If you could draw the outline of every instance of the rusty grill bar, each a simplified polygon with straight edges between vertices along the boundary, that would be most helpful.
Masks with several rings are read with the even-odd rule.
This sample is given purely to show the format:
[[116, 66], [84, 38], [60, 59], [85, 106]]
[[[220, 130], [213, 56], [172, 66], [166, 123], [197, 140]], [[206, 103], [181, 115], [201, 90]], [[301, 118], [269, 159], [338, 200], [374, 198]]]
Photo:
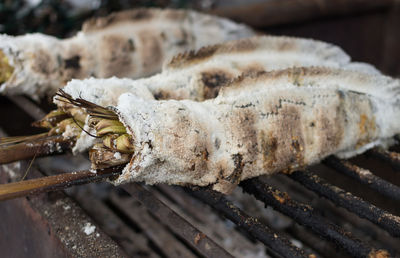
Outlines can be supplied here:
[[[253, 195], [259, 200], [288, 216], [298, 223], [304, 225], [320, 236], [332, 242], [353, 257], [361, 257], [383, 255], [387, 255], [386, 251], [372, 245], [364, 240], [359, 239], [346, 229], [342, 228], [323, 216], [315, 209], [309, 205], [293, 200], [287, 193], [282, 192], [258, 179], [253, 179], [240, 183], [243, 190]], [[137, 184], [131, 184], [121, 187], [128, 193], [143, 204], [149, 212], [168, 227], [170, 231], [180, 239], [189, 250], [193, 250], [194, 256], [219, 257], [230, 257], [232, 255], [211, 238], [174, 211], [170, 205], [165, 203], [153, 190], [145, 188]], [[313, 249], [305, 251], [294, 246], [288, 241], [286, 236], [262, 223], [247, 214], [220, 194], [207, 189], [191, 190], [185, 189], [193, 196], [210, 206], [220, 214], [235, 223], [237, 227], [251, 235], [264, 244], [270, 251], [269, 255], [284, 257], [303, 257], [307, 254], [311, 257], [315, 257]], [[292, 180], [301, 184], [305, 187], [331, 201], [335, 204], [345, 208], [361, 217], [366, 218], [388, 232], [396, 238], [400, 237], [400, 222], [398, 217], [375, 206], [327, 182], [316, 175], [309, 172], [298, 171], [287, 176]], [[339, 160], [335, 158], [328, 158], [324, 162], [335, 170], [353, 178], [395, 201], [399, 201], [399, 187], [374, 175], [364, 178], [354, 171], [359, 168], [346, 161]], [[18, 97], [11, 99], [14, 103], [27, 111], [37, 119], [42, 112], [25, 98]], [[389, 163], [399, 165], [400, 163], [396, 158], [397, 153], [374, 149], [369, 153]], [[78, 202], [88, 208], [90, 202], [82, 197]], [[398, 247], [394, 246], [390, 251], [392, 256], [398, 255]], [[317, 251], [315, 256], [324, 256]], [[124, 233], [130, 237], [132, 233]], [[96, 200], [98, 206], [102, 203]], [[96, 218], [95, 211], [92, 215]], [[120, 244], [126, 248], [126, 244]]]
[[321, 178], [308, 172], [296, 171], [290, 175], [291, 178], [302, 184], [309, 189], [330, 200], [334, 203], [354, 213], [363, 218], [365, 218], [376, 224], [387, 231], [395, 237], [400, 237], [400, 218], [389, 213], [365, 201], [338, 187], [332, 185], [326, 182]]
[[123, 189], [146, 206], [146, 208], [161, 220], [165, 222], [174, 232], [178, 234], [204, 256], [209, 257], [232, 257], [232, 256], [203, 233], [193, 226], [158, 199], [149, 191], [138, 184], [134, 183], [132, 184], [122, 186]]
[[[389, 162], [394, 168], [399, 169], [400, 169], [400, 153], [378, 149], [372, 149], [374, 150], [369, 151], [370, 154], [382, 160], [382, 161]], [[396, 138], [399, 143], [400, 141], [399, 136], [398, 136], [394, 138]]]
[[365, 257], [374, 250], [367, 244], [353, 237], [351, 233], [345, 231], [334, 224], [329, 222], [321, 216], [317, 214], [311, 206], [300, 203], [293, 200], [285, 193], [266, 185], [258, 180], [256, 179], [251, 179], [241, 183], [241, 185], [246, 192], [255, 196], [259, 200], [279, 211], [292, 218], [297, 222], [316, 232], [316, 233], [333, 242], [345, 250], [354, 257]]
[[241, 228], [245, 230], [272, 250], [281, 256], [286, 257], [306, 257], [305, 252], [291, 244], [288, 239], [277, 234], [260, 222], [255, 218], [248, 215], [229, 201], [220, 193], [207, 189], [203, 189], [192, 191], [187, 189], [188, 192], [201, 200], [211, 206], [225, 217], [233, 222]]
[[367, 185], [371, 188], [383, 195], [397, 201], [400, 201], [400, 187], [397, 186], [379, 177], [375, 176], [372, 172], [367, 169], [361, 168], [347, 161], [340, 160], [334, 157], [330, 157], [324, 160], [324, 164], [325, 164], [333, 168], [337, 171], [342, 173], [362, 183]]

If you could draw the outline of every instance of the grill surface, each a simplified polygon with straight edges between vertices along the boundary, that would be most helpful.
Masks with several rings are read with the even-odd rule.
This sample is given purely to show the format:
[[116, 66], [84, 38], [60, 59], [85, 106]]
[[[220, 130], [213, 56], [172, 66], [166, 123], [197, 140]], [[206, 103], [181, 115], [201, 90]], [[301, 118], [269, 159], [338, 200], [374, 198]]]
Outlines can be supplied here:
[[[349, 161], [345, 161], [330, 157], [323, 162], [328, 166], [334, 169], [336, 173], [343, 173], [342, 179], [358, 184], [367, 186], [391, 201], [394, 210], [389, 212], [331, 183], [310, 171], [298, 171], [286, 176], [281, 175], [268, 178], [258, 178], [245, 181], [240, 186], [243, 190], [264, 203], [265, 207], [270, 206], [292, 219], [291, 226], [277, 230], [275, 225], [249, 215], [253, 211], [247, 212], [237, 206], [246, 206], [238, 199], [227, 197], [207, 189], [186, 189], [182, 192], [180, 187], [161, 186], [157, 187], [144, 187], [138, 184], [125, 185], [117, 190], [109, 186], [99, 191], [98, 187], [82, 186], [80, 191], [69, 191], [69, 195], [75, 199], [92, 217], [94, 221], [122, 247], [119, 254], [127, 253], [144, 256], [186, 256], [227, 257], [236, 256], [241, 253], [225, 244], [212, 233], [204, 233], [196, 219], [203, 217], [205, 212], [197, 207], [190, 207], [196, 198], [213, 208], [213, 212], [232, 221], [236, 225], [232, 231], [248, 241], [244, 247], [274, 257], [330, 257], [331, 244], [353, 257], [385, 257], [389, 252], [391, 256], [399, 256], [400, 221], [396, 204], [399, 200], [399, 187], [375, 175], [369, 169], [363, 169]], [[62, 171], [68, 168], [59, 168], [61, 162], [70, 162], [71, 157], [66, 155], [37, 161], [37, 165], [43, 174], [53, 174], [55, 166]], [[373, 163], [389, 163], [394, 167], [400, 164], [396, 157], [396, 153], [373, 149], [368, 156], [377, 157]], [[22, 97], [13, 97], [11, 101], [36, 119], [43, 114], [38, 107], [33, 106], [30, 101]], [[330, 213], [342, 207], [359, 216], [354, 224], [354, 218], [349, 220], [345, 217], [338, 221], [332, 218]], [[325, 199], [311, 197], [311, 201], [295, 200], [303, 198], [308, 199], [305, 187]], [[111, 217], [119, 229], [111, 233], [105, 221]], [[301, 231], [293, 234], [293, 222], [304, 226], [303, 231], [311, 230], [303, 236]], [[136, 242], [138, 238], [148, 239], [149, 243], [141, 240], [137, 246], [124, 242], [121, 237]], [[297, 194], [285, 180], [289, 180], [296, 184], [300, 183], [303, 187], [297, 186]], [[255, 248], [254, 240], [265, 244], [266, 250]], [[372, 222], [365, 229], [359, 228], [359, 224], [365, 223], [364, 218]], [[309, 233], [317, 236], [311, 244], [305, 239]], [[137, 200], [137, 205], [127, 200], [127, 195]], [[326, 199], [334, 204], [326, 210]], [[88, 163], [84, 157], [78, 157], [80, 163]], [[185, 209], [192, 209], [192, 215], [185, 214]], [[144, 227], [136, 232], [130, 232], [136, 227]], [[153, 217], [152, 222], [146, 221], [146, 216]], [[320, 246], [321, 241], [332, 242]], [[81, 194], [91, 192], [91, 197]], [[220, 218], [225, 227], [230, 226]], [[35, 172], [32, 176], [38, 176], [40, 172]], [[24, 173], [13, 169], [14, 173]], [[186, 199], [177, 202], [176, 198]], [[170, 245], [164, 244], [167, 238]], [[93, 190], [81, 190], [85, 187]], [[257, 211], [263, 214], [262, 208]], [[161, 225], [152, 226], [156, 222]], [[318, 240], [319, 236], [326, 240]], [[91, 207], [91, 201], [96, 208]], [[298, 198], [299, 193], [304, 197]], [[57, 162], [51, 161], [59, 158]], [[95, 209], [104, 210], [100, 212]]]

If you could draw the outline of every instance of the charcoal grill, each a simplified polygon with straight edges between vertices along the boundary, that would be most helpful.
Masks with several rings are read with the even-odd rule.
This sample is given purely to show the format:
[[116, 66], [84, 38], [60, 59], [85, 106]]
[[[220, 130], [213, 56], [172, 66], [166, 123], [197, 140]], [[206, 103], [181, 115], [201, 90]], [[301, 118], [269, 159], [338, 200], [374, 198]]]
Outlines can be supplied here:
[[[329, 257], [350, 255], [356, 257], [384, 257], [388, 254], [395, 257], [400, 255], [400, 210], [397, 206], [400, 199], [400, 187], [381, 177], [395, 177], [400, 163], [397, 152], [374, 149], [352, 161], [340, 160], [331, 156], [324, 160], [322, 165], [289, 174], [248, 180], [240, 184], [241, 190], [290, 218], [303, 228], [292, 226], [280, 231], [251, 215], [239, 201], [204, 188], [191, 189], [187, 188], [164, 186], [149, 187], [138, 184], [130, 184], [110, 190], [106, 190], [97, 197], [96, 192], [84, 191], [87, 195], [77, 192], [69, 192], [70, 197], [78, 203], [76, 204], [63, 194], [45, 194], [38, 200], [34, 197], [23, 200], [8, 201], [0, 204], [2, 211], [15, 206], [2, 221], [3, 232], [16, 235], [18, 231], [12, 232], [3, 224], [13, 222], [12, 211], [16, 212], [18, 205], [21, 212], [33, 217], [32, 213], [48, 226], [53, 240], [59, 243], [69, 255], [83, 252], [123, 256], [127, 253], [133, 255], [170, 257], [183, 256], [228, 257], [240, 253], [223, 245], [224, 237], [206, 234], [197, 220], [203, 220], [207, 212], [199, 201], [212, 207], [212, 211], [234, 223], [235, 231], [247, 243], [240, 248], [255, 248], [257, 240], [266, 245], [265, 253], [273, 257]], [[384, 200], [384, 209], [367, 201], [368, 194], [363, 199], [320, 176], [327, 168], [334, 169], [336, 177], [342, 181], [372, 190]], [[23, 97], [12, 97], [10, 103], [14, 108], [21, 109], [37, 120], [44, 113], [29, 100]], [[27, 162], [20, 162], [2, 166], [2, 183], [22, 175]], [[46, 160], [37, 160], [39, 169], [30, 173], [30, 177], [37, 177], [54, 173], [54, 166], [45, 166]], [[98, 226], [98, 239], [86, 238], [82, 233], [87, 223]], [[387, 172], [380, 175], [356, 164], [360, 162], [368, 166], [368, 162], [384, 167]], [[63, 215], [64, 211], [56, 211], [61, 207], [54, 207], [54, 203], [63, 203], [62, 207], [74, 207], [74, 212], [81, 214], [77, 219], [73, 214]], [[65, 228], [81, 233], [81, 239], [70, 240], [66, 241]], [[111, 229], [107, 221], [110, 217], [118, 225], [118, 229]], [[28, 231], [26, 238], [37, 238], [37, 231]], [[2, 249], [11, 244], [5, 239], [0, 241]], [[71, 157], [60, 156], [59, 159], [70, 162]], [[28, 248], [38, 251], [38, 246], [29, 244]], [[19, 223], [28, 223], [30, 218], [26, 218]], [[92, 217], [87, 217], [81, 209], [85, 210]], [[27, 227], [22, 225], [14, 225], [19, 229]], [[48, 239], [43, 236], [44, 244], [48, 244]], [[87, 160], [82, 156], [73, 159]], [[348, 190], [350, 185], [343, 184]], [[48, 212], [42, 213], [41, 208]], [[73, 216], [68, 219], [64, 216]]]
[[[234, 195], [225, 196], [204, 188], [193, 189], [161, 185], [149, 187], [139, 184], [130, 184], [115, 188], [103, 183], [86, 185], [68, 189], [64, 192], [54, 192], [0, 203], [0, 249], [3, 257], [17, 257], [36, 256], [41, 257], [86, 256], [109, 257], [221, 257], [242, 256], [255, 257], [264, 255], [277, 257], [400, 257], [400, 154], [399, 144], [389, 151], [374, 149], [349, 161], [330, 157], [318, 165], [287, 175], [283, 174], [252, 179], [241, 183]], [[269, 32], [318, 38], [341, 45], [355, 58], [377, 64], [391, 75], [399, 75], [398, 58], [400, 54], [396, 43], [400, 38], [398, 31], [400, 7], [395, 1], [382, 1], [383, 5], [375, 9], [366, 5], [368, 13], [346, 18], [321, 20], [294, 26], [280, 26], [269, 28]], [[41, 118], [49, 107], [35, 104], [25, 97], [1, 98], [2, 118], [0, 129], [15, 135], [31, 134], [35, 131], [25, 131], [31, 121]], [[56, 157], [37, 159], [27, 177], [34, 178], [70, 170], [78, 170], [80, 165], [88, 162], [84, 156], [73, 157], [67, 154]], [[18, 180], [25, 172], [30, 162], [18, 162], [0, 167], [0, 183]], [[374, 36], [368, 31], [362, 30], [363, 26], [375, 28], [385, 27], [384, 44], [376, 31]], [[253, 25], [260, 27], [277, 23], [260, 18], [261, 12]], [[363, 46], [353, 44], [354, 37], [367, 44]], [[376, 48], [384, 48], [382, 56], [378, 55]], [[343, 14], [354, 13], [349, 9], [344, 8]], [[226, 15], [240, 18], [232, 11]], [[286, 22], [299, 19], [286, 17]], [[322, 11], [316, 16], [324, 16]], [[341, 33], [344, 27], [347, 33]], [[353, 39], [346, 38], [351, 34]], [[314, 19], [316, 15], [308, 15]]]

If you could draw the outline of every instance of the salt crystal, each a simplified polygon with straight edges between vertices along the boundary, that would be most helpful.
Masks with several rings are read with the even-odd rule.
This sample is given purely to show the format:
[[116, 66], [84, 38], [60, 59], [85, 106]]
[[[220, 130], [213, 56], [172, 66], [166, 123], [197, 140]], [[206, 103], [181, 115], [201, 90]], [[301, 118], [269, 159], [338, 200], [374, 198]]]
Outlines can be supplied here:
[[120, 152], [115, 152], [114, 155], [113, 155], [115, 159], [121, 159], [121, 155]]
[[96, 227], [97, 226], [91, 225], [92, 224], [88, 222], [88, 224], [87, 222], [83, 228], [83, 230], [86, 235], [90, 235], [91, 234], [95, 231]]

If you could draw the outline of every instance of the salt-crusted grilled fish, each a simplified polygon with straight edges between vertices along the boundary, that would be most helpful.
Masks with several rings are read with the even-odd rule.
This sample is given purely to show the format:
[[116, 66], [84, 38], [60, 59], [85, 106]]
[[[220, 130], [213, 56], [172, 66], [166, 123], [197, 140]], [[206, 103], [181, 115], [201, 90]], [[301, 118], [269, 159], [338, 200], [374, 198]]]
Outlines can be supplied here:
[[[364, 70], [370, 73], [380, 73], [370, 65], [350, 62], [350, 58], [339, 47], [323, 42], [306, 39], [283, 37], [263, 36], [228, 42], [218, 45], [203, 48], [196, 52], [190, 52], [176, 56], [165, 66], [162, 73], [146, 79], [134, 80], [113, 78], [109, 79], [100, 79], [72, 80], [64, 89], [65, 93], [70, 94], [72, 98], [82, 98], [97, 105], [103, 106], [116, 105], [118, 98], [121, 94], [129, 92], [144, 99], [174, 99], [190, 99], [198, 101], [216, 97], [220, 89], [229, 83], [234, 77], [256, 73], [266, 70], [281, 69], [299, 65], [308, 66], [316, 65], [355, 70]], [[77, 107], [68, 102], [60, 101], [55, 99], [59, 109], [50, 113], [36, 125], [50, 129], [50, 135], [62, 134], [65, 141], [69, 141], [75, 153], [84, 151], [93, 146], [99, 140], [93, 136], [86, 119], [87, 112], [84, 107]], [[3, 142], [16, 142], [12, 139], [2, 139]], [[28, 137], [25, 141], [37, 140], [37, 138]], [[23, 141], [24, 137], [19, 137], [18, 141]], [[5, 162], [10, 159], [1, 159], [1, 162]], [[45, 134], [39, 137], [47, 137]]]
[[[92, 125], [103, 138], [103, 143], [95, 145], [91, 152], [92, 165], [96, 168], [122, 163], [128, 163], [120, 177], [115, 180], [116, 184], [138, 181], [143, 181], [149, 184], [161, 183], [204, 186], [212, 185], [213, 189], [228, 194], [241, 180], [262, 175], [268, 175], [281, 171], [289, 172], [317, 162], [329, 155], [335, 154], [341, 157], [350, 157], [377, 145], [390, 143], [391, 137], [400, 132], [400, 81], [389, 77], [339, 69], [311, 67], [312, 68], [294, 68], [278, 71], [255, 74], [239, 78], [230, 83], [229, 87], [224, 87], [216, 98], [201, 102], [186, 100], [146, 100], [129, 93], [121, 94], [116, 106], [104, 110], [115, 112], [114, 120], [118, 120], [125, 129], [117, 133], [106, 133], [98, 120]], [[128, 147], [123, 151], [118, 151], [119, 140], [107, 141], [113, 135], [118, 138], [124, 136]]]
[[157, 9], [138, 9], [111, 14], [107, 17], [91, 19], [84, 24], [82, 30], [74, 37], [62, 40], [41, 34], [30, 34], [15, 37], [4, 35], [0, 35], [0, 91], [9, 94], [27, 94], [36, 99], [45, 94], [53, 94], [68, 81], [73, 78], [83, 79], [91, 76], [102, 78], [113, 76], [135, 78], [147, 76], [160, 71], [163, 62], [176, 54], [186, 50], [197, 49], [203, 46], [254, 35], [255, 33], [249, 28], [226, 19], [187, 10]]
[[[328, 43], [307, 39], [271, 36], [261, 36], [237, 40], [202, 48], [198, 51], [178, 55], [165, 65], [161, 73], [151, 77], [137, 80], [102, 79], [72, 80], [63, 90], [74, 98], [83, 98], [93, 103], [103, 106], [115, 105], [121, 93], [129, 92], [146, 99], [152, 98], [146, 90], [147, 88], [156, 99], [189, 99], [199, 101], [216, 97], [221, 88], [226, 85], [237, 76], [272, 70], [277, 70], [297, 66], [323, 66], [365, 71], [369, 73], [380, 73], [372, 66], [367, 64], [350, 62], [350, 57], [338, 47]], [[96, 139], [82, 131], [73, 150], [77, 152], [83, 151], [92, 146]], [[62, 101], [55, 100], [56, 105], [68, 112], [70, 105]]]

